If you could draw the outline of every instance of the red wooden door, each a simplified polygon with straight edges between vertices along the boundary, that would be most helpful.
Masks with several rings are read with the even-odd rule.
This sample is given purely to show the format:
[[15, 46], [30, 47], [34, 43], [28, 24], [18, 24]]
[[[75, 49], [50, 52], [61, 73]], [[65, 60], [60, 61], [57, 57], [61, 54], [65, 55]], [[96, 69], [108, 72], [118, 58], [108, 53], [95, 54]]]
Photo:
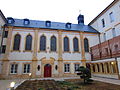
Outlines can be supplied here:
[[44, 77], [51, 77], [51, 65], [50, 64], [46, 64], [44, 67]]

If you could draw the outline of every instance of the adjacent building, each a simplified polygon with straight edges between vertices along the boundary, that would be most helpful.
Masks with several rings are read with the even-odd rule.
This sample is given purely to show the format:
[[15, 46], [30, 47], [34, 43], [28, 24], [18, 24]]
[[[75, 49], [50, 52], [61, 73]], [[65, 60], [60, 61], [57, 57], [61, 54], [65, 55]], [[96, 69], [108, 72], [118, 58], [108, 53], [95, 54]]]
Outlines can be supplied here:
[[93, 75], [97, 76], [113, 78], [118, 78], [120, 75], [120, 0], [114, 0], [111, 4], [102, 11], [97, 17], [92, 20], [89, 24], [91, 26], [95, 29], [100, 32], [99, 37], [99, 44], [97, 41], [95, 46], [91, 47], [91, 55], [92, 60], [90, 64]]
[[1, 47], [2, 41], [3, 33], [5, 26], [4, 26], [7, 22], [7, 21], [1, 10], [0, 11], [0, 54], [1, 52]]

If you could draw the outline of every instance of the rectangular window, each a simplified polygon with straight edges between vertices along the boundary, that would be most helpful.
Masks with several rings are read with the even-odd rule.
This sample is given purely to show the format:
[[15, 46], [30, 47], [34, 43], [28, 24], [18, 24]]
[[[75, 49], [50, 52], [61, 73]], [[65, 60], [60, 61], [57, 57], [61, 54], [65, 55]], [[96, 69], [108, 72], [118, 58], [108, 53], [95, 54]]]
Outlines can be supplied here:
[[106, 33], [103, 34], [104, 41], [106, 41]]
[[105, 48], [105, 51], [108, 56], [109, 54], [108, 48]]
[[115, 28], [113, 28], [112, 31], [113, 37], [117, 36], [116, 35]]
[[109, 15], [110, 19], [110, 22], [113, 22], [114, 20], [114, 16], [112, 11]]
[[17, 73], [18, 65], [19, 64], [11, 64], [11, 72], [12, 74], [16, 74]]
[[3, 45], [2, 48], [2, 53], [5, 53], [6, 49], [6, 45]]
[[30, 73], [30, 64], [24, 64], [24, 73]]
[[116, 53], [117, 53], [119, 49], [118, 50], [118, 45], [116, 45], [118, 44], [114, 45]]
[[104, 19], [100, 20], [102, 21], [102, 27], [105, 27], [105, 23]]
[[4, 34], [4, 38], [7, 38], [8, 34], [8, 31], [5, 31]]
[[64, 64], [64, 72], [70, 72], [70, 64]]
[[80, 64], [74, 64], [74, 69], [76, 73], [78, 69]]

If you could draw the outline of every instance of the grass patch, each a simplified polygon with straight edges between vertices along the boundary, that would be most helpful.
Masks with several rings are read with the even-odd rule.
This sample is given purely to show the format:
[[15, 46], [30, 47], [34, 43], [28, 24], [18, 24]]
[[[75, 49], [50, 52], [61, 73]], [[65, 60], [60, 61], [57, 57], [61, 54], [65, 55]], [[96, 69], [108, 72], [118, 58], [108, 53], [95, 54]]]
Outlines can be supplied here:
[[66, 90], [76, 90], [77, 88], [81, 88], [80, 87], [76, 85], [72, 82], [64, 81], [57, 81], [57, 82], [61, 87], [66, 88], [68, 89]]

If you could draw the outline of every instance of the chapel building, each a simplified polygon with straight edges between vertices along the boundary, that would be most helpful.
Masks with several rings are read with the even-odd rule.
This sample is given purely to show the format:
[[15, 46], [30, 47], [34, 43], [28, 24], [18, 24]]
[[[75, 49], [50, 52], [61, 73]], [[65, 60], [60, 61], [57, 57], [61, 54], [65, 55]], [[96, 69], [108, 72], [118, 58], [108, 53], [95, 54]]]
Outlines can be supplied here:
[[18, 19], [10, 17], [6, 18], [4, 16], [2, 12], [1, 11], [0, 18], [0, 28], [0, 32], [2, 32], [0, 36], [1, 49], [0, 52], [0, 78], [8, 79], [15, 78], [29, 78], [29, 74], [30, 72], [32, 76], [32, 78], [61, 77], [76, 77], [77, 75], [77, 70], [79, 66], [83, 66], [88, 67], [91, 71], [93, 76], [96, 76], [110, 78], [120, 79], [120, 0], [115, 0], [108, 6], [96, 17], [87, 25], [84, 24], [84, 15], [79, 15], [77, 19], [78, 20], [78, 24], [73, 24], [69, 22], [66, 23], [49, 21], [30, 20], [26, 18], [24, 19]]

